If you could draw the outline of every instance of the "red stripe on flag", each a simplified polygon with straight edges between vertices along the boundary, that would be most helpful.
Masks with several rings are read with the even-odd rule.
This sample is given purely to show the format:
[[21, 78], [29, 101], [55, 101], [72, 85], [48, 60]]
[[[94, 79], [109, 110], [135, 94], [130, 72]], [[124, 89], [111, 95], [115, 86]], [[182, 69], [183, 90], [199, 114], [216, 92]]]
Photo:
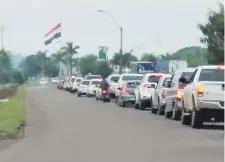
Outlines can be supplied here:
[[53, 32], [60, 27], [61, 27], [61, 23], [58, 24], [49, 31], [45, 36], [46, 38], [48, 36]]

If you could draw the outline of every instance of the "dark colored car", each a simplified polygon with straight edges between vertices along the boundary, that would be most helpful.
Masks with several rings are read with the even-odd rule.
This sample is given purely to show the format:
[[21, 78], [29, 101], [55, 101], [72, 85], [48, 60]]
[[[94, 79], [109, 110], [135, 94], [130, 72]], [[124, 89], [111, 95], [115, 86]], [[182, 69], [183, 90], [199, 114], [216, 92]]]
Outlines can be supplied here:
[[135, 92], [134, 92], [137, 87], [140, 83], [140, 81], [125, 81], [121, 87], [122, 88], [119, 88], [118, 104], [118, 106], [124, 107], [128, 104], [134, 104], [135, 102]]

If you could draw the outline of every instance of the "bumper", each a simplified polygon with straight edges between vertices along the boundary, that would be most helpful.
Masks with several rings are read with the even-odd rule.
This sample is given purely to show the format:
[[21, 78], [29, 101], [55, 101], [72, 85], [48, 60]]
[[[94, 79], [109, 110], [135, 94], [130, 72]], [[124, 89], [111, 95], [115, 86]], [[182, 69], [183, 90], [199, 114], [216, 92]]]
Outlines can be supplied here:
[[123, 97], [122, 95], [122, 100], [125, 102], [135, 103], [135, 96], [133, 95], [124, 95]]
[[220, 110], [224, 110], [224, 101], [197, 101], [197, 108], [198, 110], [205, 109]]

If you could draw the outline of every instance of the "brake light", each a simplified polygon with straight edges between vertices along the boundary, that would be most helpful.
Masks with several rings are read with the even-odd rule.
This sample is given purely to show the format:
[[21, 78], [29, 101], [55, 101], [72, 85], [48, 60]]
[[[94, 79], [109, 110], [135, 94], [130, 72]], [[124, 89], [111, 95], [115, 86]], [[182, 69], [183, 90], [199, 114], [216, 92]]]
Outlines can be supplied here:
[[184, 89], [185, 86], [184, 85], [179, 83], [178, 89]]
[[181, 101], [182, 99], [182, 92], [178, 90], [176, 92], [176, 99], [177, 101]]
[[162, 91], [162, 95], [166, 95], [167, 92], [166, 89], [163, 89]]
[[202, 96], [204, 92], [204, 88], [203, 85], [201, 85], [197, 87], [197, 94], [200, 96]]
[[144, 88], [151, 88], [151, 85], [149, 84], [144, 84]]
[[106, 94], [108, 92], [106, 90], [102, 90], [102, 94]]
[[220, 65], [216, 68], [220, 71], [224, 71], [224, 65]]
[[156, 75], [153, 77], [157, 78], [161, 78], [163, 76], [161, 75]]
[[124, 88], [123, 87], [122, 91], [125, 95], [126, 94], [128, 93], [128, 89]]

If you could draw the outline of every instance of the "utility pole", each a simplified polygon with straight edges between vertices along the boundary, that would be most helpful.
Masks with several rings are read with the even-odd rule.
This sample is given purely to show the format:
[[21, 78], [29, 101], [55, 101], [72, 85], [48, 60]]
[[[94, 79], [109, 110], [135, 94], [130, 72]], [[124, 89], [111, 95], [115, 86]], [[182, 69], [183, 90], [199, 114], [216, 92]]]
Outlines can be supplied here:
[[123, 29], [121, 25], [116, 21], [110, 12], [103, 10], [98, 10], [98, 12], [104, 13], [109, 15], [111, 19], [120, 30], [120, 48], [119, 52], [120, 56], [120, 63], [119, 70], [119, 74], [123, 74], [122, 73], [123, 68], [122, 70], [123, 56]]
[[2, 24], [0, 29], [1, 33], [1, 50], [5, 49], [4, 48], [3, 44], [3, 40], [4, 36], [3, 37], [4, 29]]
[[119, 74], [122, 74], [122, 70], [123, 58], [123, 29], [124, 28], [120, 27], [120, 61]]

